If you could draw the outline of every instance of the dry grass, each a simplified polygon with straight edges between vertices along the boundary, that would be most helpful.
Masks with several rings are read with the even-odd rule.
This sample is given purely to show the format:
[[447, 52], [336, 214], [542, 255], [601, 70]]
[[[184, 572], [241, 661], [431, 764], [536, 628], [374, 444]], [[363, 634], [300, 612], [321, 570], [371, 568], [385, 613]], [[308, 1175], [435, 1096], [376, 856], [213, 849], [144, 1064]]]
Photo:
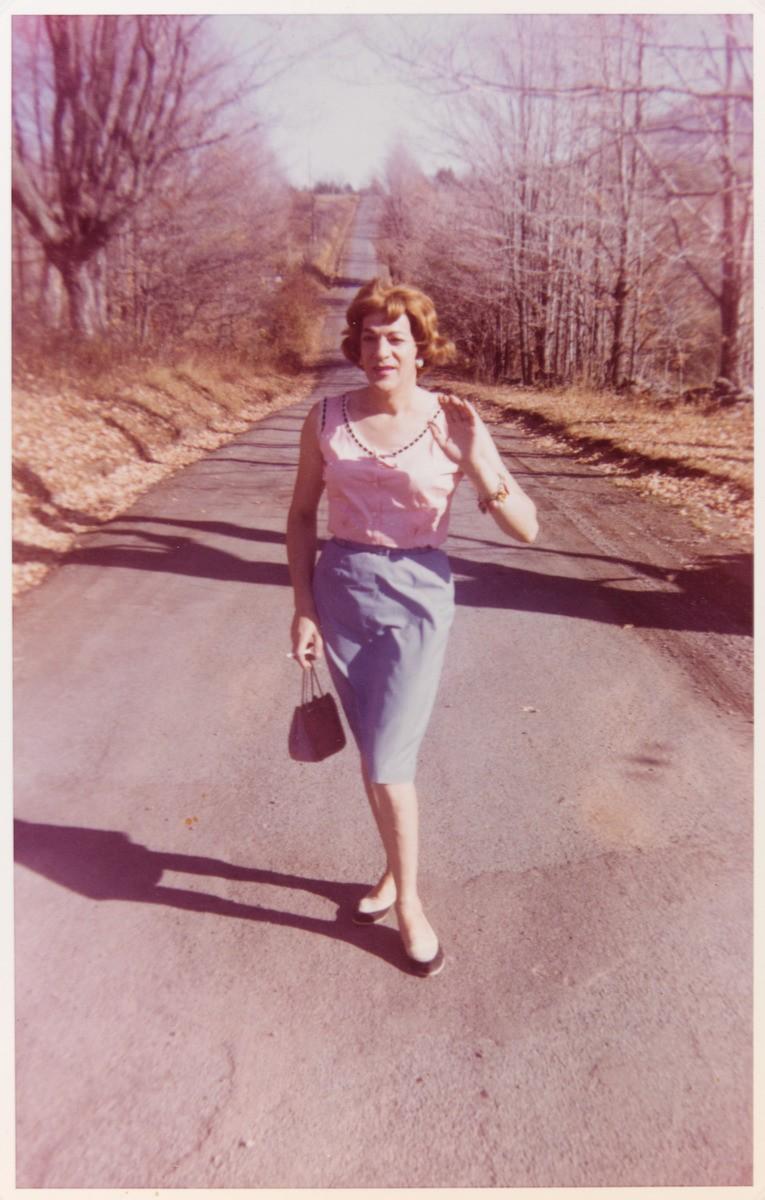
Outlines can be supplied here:
[[704, 531], [715, 533], [748, 549], [752, 548], [754, 468], [752, 405], [742, 404], [727, 408], [715, 404], [697, 405], [680, 400], [659, 400], [646, 395], [631, 397], [573, 389], [533, 392], [514, 387], [471, 383], [444, 375], [433, 378], [437, 385], [476, 400], [489, 420], [519, 419], [547, 444], [565, 444], [582, 461], [598, 463], [605, 473], [619, 473], [614, 486], [626, 486], [675, 506]]

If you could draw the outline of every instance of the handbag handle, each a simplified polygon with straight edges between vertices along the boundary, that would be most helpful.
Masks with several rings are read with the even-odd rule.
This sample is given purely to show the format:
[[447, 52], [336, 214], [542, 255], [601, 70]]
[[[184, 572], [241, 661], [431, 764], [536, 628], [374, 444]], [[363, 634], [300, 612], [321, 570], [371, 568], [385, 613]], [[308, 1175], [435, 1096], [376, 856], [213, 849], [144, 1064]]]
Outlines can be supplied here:
[[304, 704], [322, 696], [322, 690], [315, 666], [311, 663], [309, 671], [303, 671], [301, 685], [301, 703]]

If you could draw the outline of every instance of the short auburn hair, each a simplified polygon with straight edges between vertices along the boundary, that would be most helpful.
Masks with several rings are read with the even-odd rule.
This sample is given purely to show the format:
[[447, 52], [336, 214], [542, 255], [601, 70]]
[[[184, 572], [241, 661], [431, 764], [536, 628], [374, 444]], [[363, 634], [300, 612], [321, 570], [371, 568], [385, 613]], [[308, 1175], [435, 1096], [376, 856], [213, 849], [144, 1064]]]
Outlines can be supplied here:
[[343, 331], [342, 352], [354, 365], [359, 365], [361, 356], [361, 335], [364, 318], [373, 313], [382, 313], [388, 322], [392, 322], [406, 313], [419, 354], [426, 366], [442, 365], [456, 358], [456, 351], [453, 343], [439, 333], [435, 306], [427, 295], [415, 287], [405, 284], [386, 285], [379, 277], [371, 280], [361, 288], [352, 301], [346, 313], [347, 328]]

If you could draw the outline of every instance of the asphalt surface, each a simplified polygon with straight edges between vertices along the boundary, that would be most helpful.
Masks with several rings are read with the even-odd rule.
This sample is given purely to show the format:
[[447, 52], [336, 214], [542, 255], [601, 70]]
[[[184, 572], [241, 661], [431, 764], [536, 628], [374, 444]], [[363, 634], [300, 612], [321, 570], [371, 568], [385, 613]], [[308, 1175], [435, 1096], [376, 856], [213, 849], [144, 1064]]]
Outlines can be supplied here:
[[[146, 494], [122, 517], [83, 539], [65, 564], [19, 601], [15, 624], [17, 1186], [26, 1188], [505, 1187], [727, 1186], [751, 1184], [751, 786], [748, 620], [723, 586], [731, 560], [674, 516], [509, 426], [497, 438], [508, 463], [539, 504], [542, 534], [533, 547], [503, 541], [462, 484], [449, 544], [459, 603], [440, 696], [421, 757], [422, 891], [448, 957], [445, 972], [430, 981], [406, 973], [394, 924], [357, 929], [347, 913], [382, 865], [351, 749], [315, 767], [289, 761], [285, 738], [300, 679], [287, 655], [291, 606], [283, 533], [306, 403], [279, 412]], [[374, 269], [374, 209], [363, 206], [326, 327], [334, 346], [347, 298]], [[358, 373], [330, 354], [318, 395], [352, 386]]]

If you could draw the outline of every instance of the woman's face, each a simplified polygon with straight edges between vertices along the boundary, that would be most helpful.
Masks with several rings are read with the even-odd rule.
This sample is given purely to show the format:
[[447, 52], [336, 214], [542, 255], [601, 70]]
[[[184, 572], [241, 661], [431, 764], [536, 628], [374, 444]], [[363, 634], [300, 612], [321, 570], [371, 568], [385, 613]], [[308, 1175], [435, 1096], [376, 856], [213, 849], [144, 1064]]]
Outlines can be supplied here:
[[379, 389], [387, 391], [416, 382], [417, 370], [415, 362], [418, 352], [407, 314], [403, 314], [394, 321], [389, 321], [383, 312], [369, 313], [363, 320], [360, 342], [360, 364], [370, 383]]

